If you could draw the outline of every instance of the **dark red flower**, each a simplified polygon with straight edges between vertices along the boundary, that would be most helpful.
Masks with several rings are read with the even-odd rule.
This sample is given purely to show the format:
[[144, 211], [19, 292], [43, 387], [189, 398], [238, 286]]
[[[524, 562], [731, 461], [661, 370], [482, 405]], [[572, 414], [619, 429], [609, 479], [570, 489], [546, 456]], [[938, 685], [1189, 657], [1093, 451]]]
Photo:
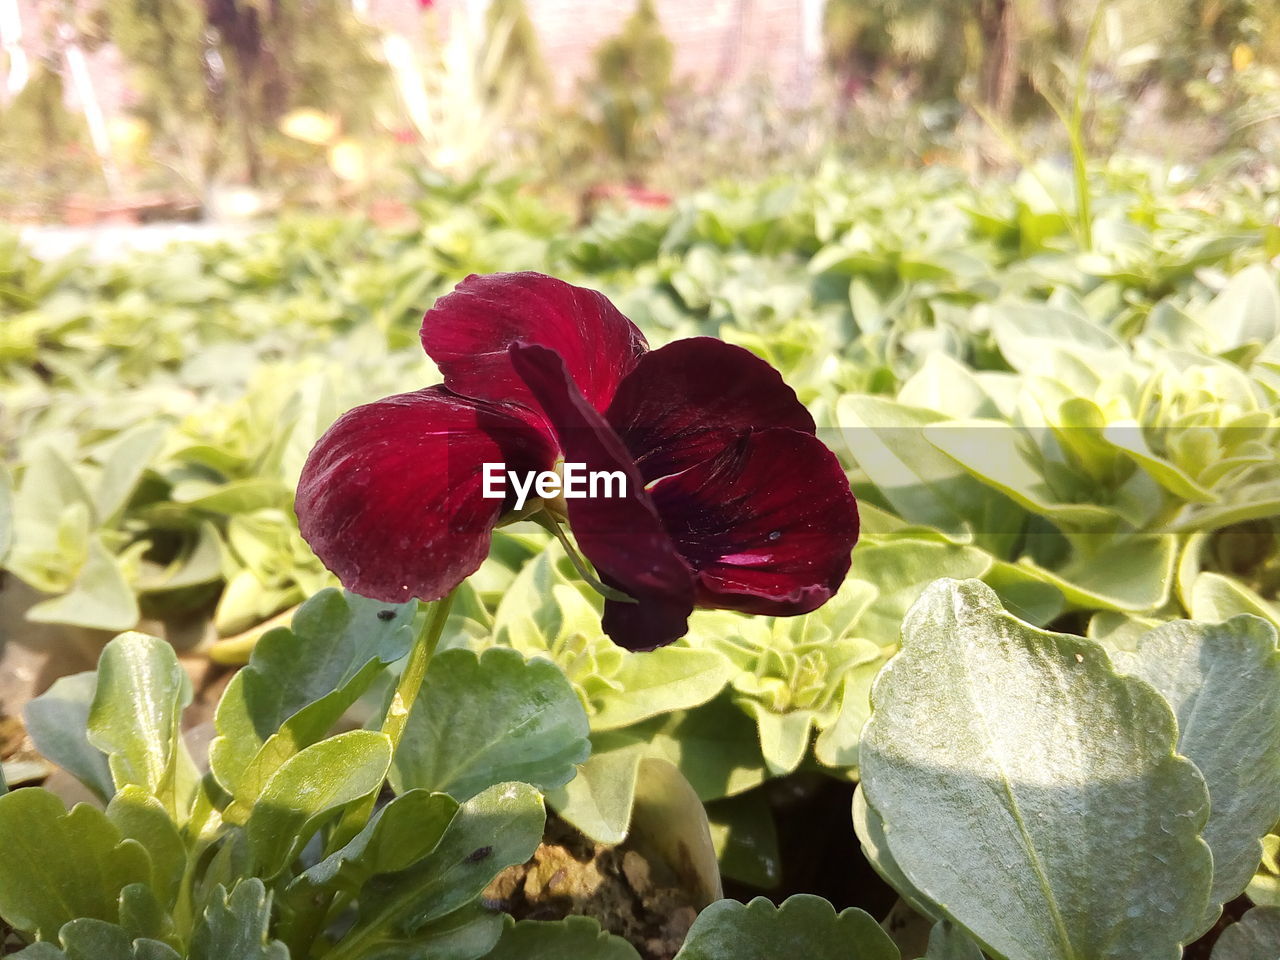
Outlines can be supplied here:
[[444, 375], [444, 385], [362, 406], [340, 418], [312, 450], [299, 484], [297, 510], [304, 538], [350, 590], [379, 600], [438, 599], [478, 567], [487, 553], [491, 531], [514, 502], [483, 498], [480, 472], [487, 461], [521, 472], [551, 469], [560, 460], [625, 476], [625, 495], [559, 501], [580, 548], [607, 584], [635, 602], [607, 598], [603, 626], [612, 639], [631, 649], [649, 649], [679, 638], [695, 605], [777, 615], [805, 614], [831, 598], [846, 575], [859, 528], [856, 503], [837, 459], [816, 436], [813, 420], [775, 370], [748, 351], [711, 338], [684, 339], [650, 352], [640, 332], [602, 295], [535, 273], [471, 276], [425, 315], [421, 341]]

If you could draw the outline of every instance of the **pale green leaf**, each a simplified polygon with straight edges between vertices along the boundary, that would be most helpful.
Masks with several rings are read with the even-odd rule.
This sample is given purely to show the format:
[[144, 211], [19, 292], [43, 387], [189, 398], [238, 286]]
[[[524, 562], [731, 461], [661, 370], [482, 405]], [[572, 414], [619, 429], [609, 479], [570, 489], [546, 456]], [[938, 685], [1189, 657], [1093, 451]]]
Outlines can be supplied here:
[[543, 921], [525, 920], [518, 922], [506, 917], [501, 939], [483, 960], [598, 960], [640, 960], [640, 956], [626, 940], [603, 931], [596, 920], [583, 916], [571, 916], [559, 921]]
[[280, 873], [298, 853], [322, 820], [348, 804], [375, 792], [384, 780], [391, 762], [391, 745], [388, 736], [375, 731], [355, 730], [329, 738], [304, 749], [282, 764], [266, 783], [246, 822], [250, 852], [260, 876], [269, 879]]
[[117, 918], [119, 892], [129, 884], [150, 881], [152, 868], [146, 851], [134, 840], [125, 839], [101, 811], [81, 803], [68, 812], [57, 797], [41, 788], [26, 788], [0, 796], [0, 882], [0, 916], [14, 928], [52, 941], [64, 924], [82, 917], [114, 922]]
[[1211, 960], [1280, 960], [1280, 907], [1253, 907], [1238, 922], [1227, 927], [1222, 933], [1214, 947]]
[[1172, 709], [1147, 683], [1117, 674], [1102, 647], [1086, 639], [1036, 630], [1004, 612], [995, 594], [981, 582], [941, 581], [928, 589], [903, 623], [903, 650], [882, 672], [873, 691], [873, 712], [862, 743], [861, 772], [867, 803], [882, 817], [888, 850], [911, 884], [995, 953], [1010, 960], [1077, 960], [1086, 956], [1122, 960], [1176, 960], [1204, 914], [1212, 878], [1212, 857], [1200, 834], [1208, 816], [1208, 790], [1195, 766], [1174, 752], [1177, 731]]
[[560, 669], [543, 659], [525, 660], [517, 651], [494, 647], [479, 655], [459, 648], [438, 653], [431, 663], [420, 695], [414, 705], [390, 777], [397, 792], [417, 788], [449, 793], [461, 801], [496, 783], [517, 780], [546, 790], [564, 785], [574, 776], [574, 765], [585, 760], [590, 752], [587, 717], [579, 699]]
[[[542, 839], [545, 815], [540, 794], [529, 785], [509, 783], [496, 785], [462, 804], [434, 851], [403, 871], [373, 876], [361, 891], [359, 917], [331, 957], [341, 960], [370, 957], [402, 957], [418, 955], [409, 951], [413, 944], [429, 943], [438, 924], [444, 932], [452, 914], [466, 917], [467, 909], [502, 868], [527, 861]], [[498, 929], [493, 929], [487, 950], [497, 938]]]
[[97, 685], [88, 718], [88, 741], [107, 755], [116, 787], [134, 784], [161, 801], [171, 818], [180, 823], [188, 808], [195, 779], [193, 763], [180, 734], [183, 708], [192, 701], [191, 680], [170, 645], [159, 639], [139, 633], [126, 633], [112, 640], [104, 649], [99, 661]]
[[776, 960], [781, 957], [803, 957], [807, 960], [899, 960], [898, 950], [872, 917], [862, 910], [850, 908], [838, 913], [824, 898], [798, 893], [777, 906], [761, 897], [744, 904], [731, 900], [722, 900], [701, 911], [675, 960]]
[[105, 754], [88, 741], [87, 730], [90, 709], [97, 683], [97, 672], [89, 671], [60, 678], [53, 683], [46, 692], [28, 702], [24, 710], [24, 717], [29, 735], [41, 754], [73, 775], [105, 803], [115, 791], [109, 763]]
[[1213, 886], [1201, 933], [1216, 921], [1222, 905], [1238, 896], [1251, 881], [1262, 854], [1261, 839], [1280, 818], [1280, 654], [1275, 627], [1256, 617], [1241, 615], [1219, 624], [1177, 620], [1157, 627], [1142, 639], [1131, 672], [1151, 684], [1169, 702], [1179, 722], [1178, 752], [1193, 761], [1207, 782], [1212, 812], [1202, 834], [1213, 852]]
[[221, 885], [213, 891], [212, 898], [192, 936], [188, 960], [289, 960], [289, 950], [283, 943], [269, 938], [271, 896], [260, 879], [252, 877], [237, 884], [229, 896]]
[[592, 731], [602, 731], [621, 728], [664, 713], [699, 706], [715, 697], [736, 673], [735, 666], [715, 650], [668, 646], [638, 655], [624, 656], [620, 668], [609, 678], [619, 689], [601, 697], [598, 710], [591, 718]]

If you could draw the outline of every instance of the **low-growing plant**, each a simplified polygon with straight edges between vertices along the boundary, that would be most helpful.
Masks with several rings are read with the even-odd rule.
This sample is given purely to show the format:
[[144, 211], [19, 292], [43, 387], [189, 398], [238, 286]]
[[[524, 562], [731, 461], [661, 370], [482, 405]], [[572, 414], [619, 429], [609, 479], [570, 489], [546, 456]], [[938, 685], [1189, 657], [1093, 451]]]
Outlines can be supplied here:
[[[64, 677], [26, 707], [26, 726], [38, 750], [78, 780], [94, 799], [67, 809], [58, 795], [37, 786], [0, 795], [0, 917], [23, 938], [28, 960], [564, 957], [621, 960], [655, 952], [583, 917], [525, 919], [512, 885], [528, 893], [548, 837], [547, 809], [592, 841], [662, 859], [685, 890], [691, 922], [676, 960], [806, 957], [884, 960], [919, 957], [865, 911], [801, 893], [780, 904], [720, 899], [720, 874], [765, 886], [777, 880], [776, 836], [757, 787], [802, 772], [856, 784], [850, 825], [868, 862], [929, 930], [924, 960], [1177, 960], [1244, 893], [1255, 905], [1213, 947], [1213, 960], [1272, 960], [1280, 812], [1280, 647], [1271, 591], [1276, 544], [1249, 524], [1274, 524], [1277, 297], [1272, 277], [1258, 266], [1240, 272], [1211, 300], [1158, 305], [1135, 332], [1095, 322], [1086, 298], [1055, 294], [1046, 304], [995, 299], [965, 315], [970, 345], [991, 355], [977, 371], [934, 349], [897, 390], [838, 398], [853, 485], [797, 395], [762, 358], [722, 340], [695, 336], [656, 348], [601, 294], [532, 272], [468, 278], [426, 314], [421, 338], [445, 382], [350, 409], [311, 446], [309, 429], [268, 453], [292, 458], [301, 535], [351, 592], [321, 588], [257, 642], [216, 703], [208, 748], [183, 730], [194, 686], [169, 643], [129, 631], [106, 644], [95, 672]], [[42, 560], [23, 524], [44, 501], [73, 489], [54, 547], [121, 538], [120, 506], [148, 455], [103, 455], [91, 493], [65, 461], [26, 467], [14, 503], [20, 538], [8, 552], [30, 576]], [[247, 479], [214, 485], [190, 470], [173, 479], [229, 510], [228, 544], [246, 558], [288, 525], [289, 491]], [[612, 469], [627, 480], [614, 497], [490, 497], [482, 468], [488, 461], [554, 476], [562, 461]]]

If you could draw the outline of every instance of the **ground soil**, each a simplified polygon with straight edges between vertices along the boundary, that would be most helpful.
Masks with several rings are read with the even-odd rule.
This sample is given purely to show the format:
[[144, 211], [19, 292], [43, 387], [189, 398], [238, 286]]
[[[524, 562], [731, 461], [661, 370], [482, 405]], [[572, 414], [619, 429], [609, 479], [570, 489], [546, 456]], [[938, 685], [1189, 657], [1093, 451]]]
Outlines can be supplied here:
[[603, 928], [630, 941], [646, 960], [671, 960], [680, 948], [697, 912], [696, 893], [683, 889], [669, 865], [649, 859], [626, 844], [611, 848], [596, 844], [553, 815], [549, 819], [544, 841], [527, 863], [504, 870], [484, 893], [488, 904], [522, 919], [552, 920], [575, 914], [595, 918]]

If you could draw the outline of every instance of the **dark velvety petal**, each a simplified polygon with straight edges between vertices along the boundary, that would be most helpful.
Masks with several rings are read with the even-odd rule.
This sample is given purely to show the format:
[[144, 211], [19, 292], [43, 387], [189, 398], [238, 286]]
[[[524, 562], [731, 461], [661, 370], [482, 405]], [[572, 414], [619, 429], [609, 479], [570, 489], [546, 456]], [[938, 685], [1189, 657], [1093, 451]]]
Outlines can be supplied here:
[[814, 434], [813, 419], [775, 369], [747, 350], [713, 338], [699, 337], [676, 341], [645, 355], [621, 384], [605, 415], [635, 460], [646, 483], [675, 472], [719, 452], [731, 436], [754, 430], [786, 428]]
[[[644, 594], [642, 602], [628, 603], [606, 599], [602, 616], [602, 628], [616, 643], [632, 651], [642, 651], [665, 645], [685, 635], [693, 603], [682, 591], [682, 595]], [[604, 583], [625, 592], [625, 586], [604, 576]]]
[[681, 553], [697, 573], [697, 605], [732, 609], [755, 614], [790, 615], [814, 610], [836, 592], [849, 570], [851, 549], [857, 540], [859, 524], [856, 502], [838, 458], [816, 437], [798, 430], [774, 429], [739, 436], [716, 455], [651, 485], [650, 495]]
[[313, 448], [301, 474], [295, 505], [302, 535], [325, 565], [354, 593], [387, 602], [440, 598], [477, 569], [489, 551], [491, 531], [504, 508], [504, 500], [483, 497], [483, 463], [506, 463], [511, 470], [549, 469], [556, 456], [546, 437], [500, 407], [456, 396], [440, 386], [392, 397], [351, 410], [336, 421]]
[[603, 418], [576, 389], [559, 354], [542, 346], [517, 344], [511, 348], [512, 361], [554, 429], [566, 462], [582, 463], [587, 471], [620, 472], [626, 479], [625, 496], [566, 499], [569, 522], [580, 547], [606, 581], [637, 600], [643, 609], [620, 613], [612, 608], [604, 628], [616, 642], [633, 649], [645, 649], [670, 642], [683, 636], [685, 621], [693, 606], [693, 574], [668, 535], [625, 448]]
[[451, 293], [439, 299], [424, 318], [421, 334], [423, 347], [444, 373], [445, 386], [457, 393], [475, 398], [528, 403], [532, 400], [523, 381], [512, 368], [507, 347], [516, 342], [546, 346], [559, 354], [579, 391], [597, 411], [606, 408], [623, 377], [631, 371], [648, 346], [642, 334], [603, 294], [535, 272], [469, 276]]

